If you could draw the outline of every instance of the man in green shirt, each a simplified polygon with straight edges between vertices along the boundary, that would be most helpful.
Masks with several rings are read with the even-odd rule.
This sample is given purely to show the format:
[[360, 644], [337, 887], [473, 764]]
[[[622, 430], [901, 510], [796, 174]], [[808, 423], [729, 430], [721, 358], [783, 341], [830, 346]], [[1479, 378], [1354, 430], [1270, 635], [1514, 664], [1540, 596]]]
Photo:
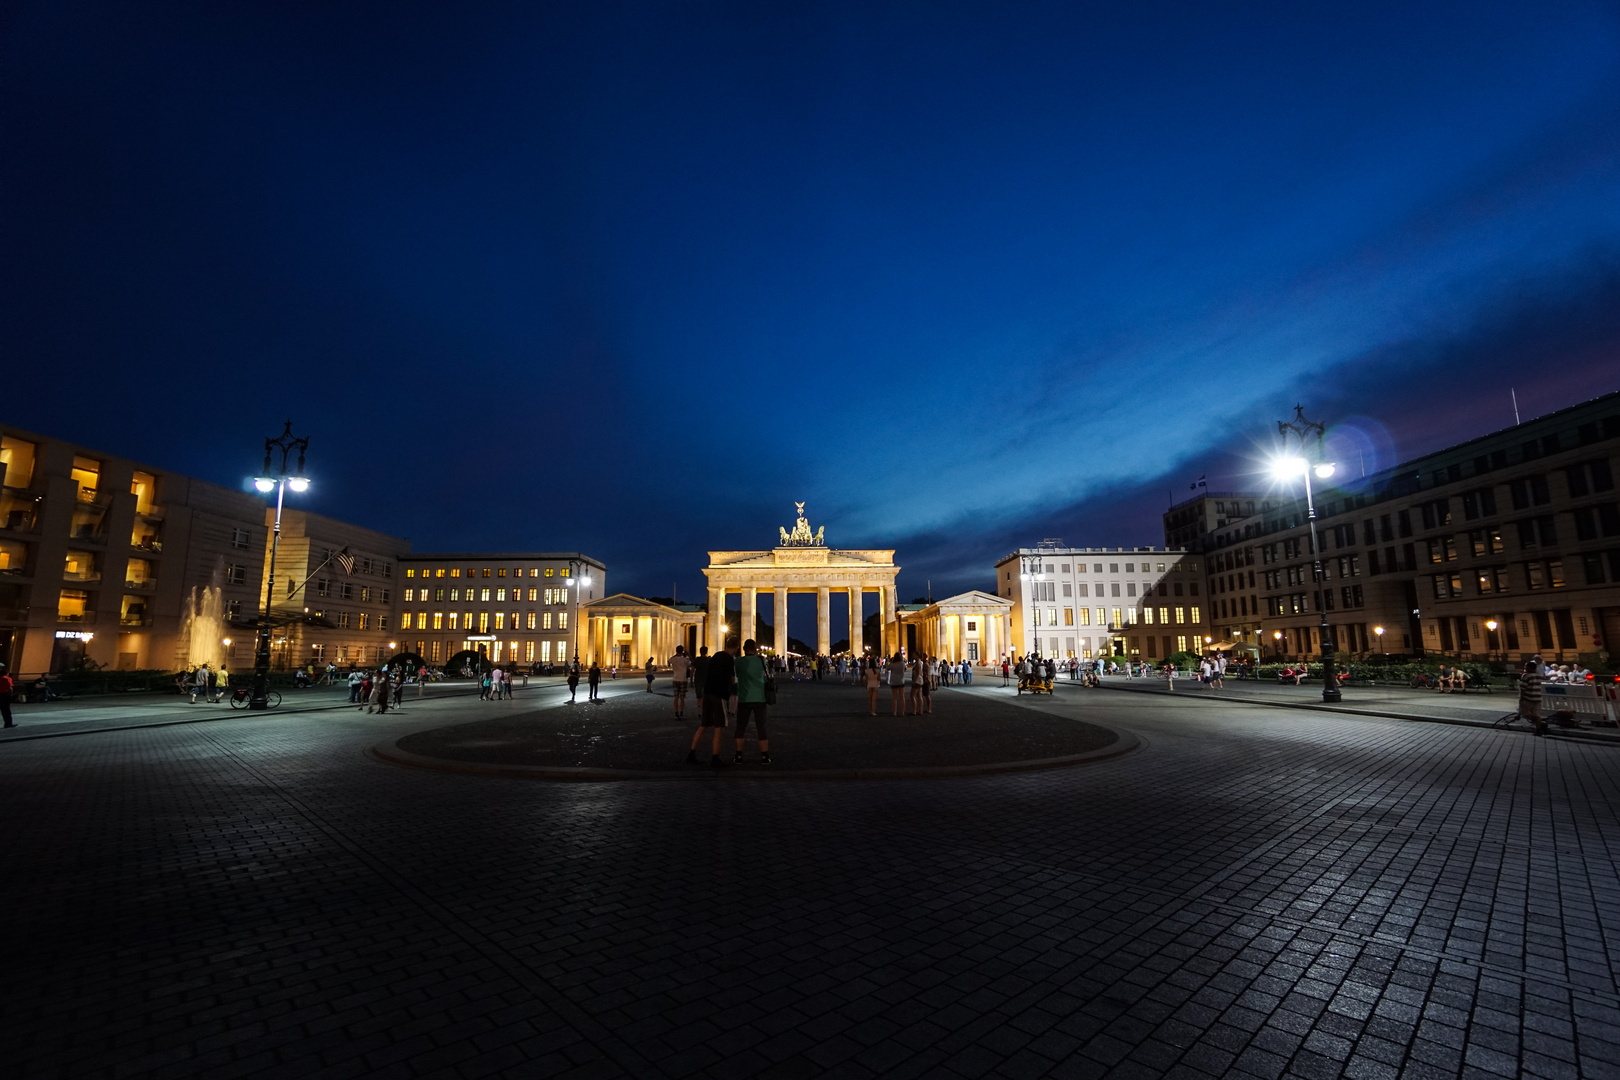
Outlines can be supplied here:
[[737, 709], [734, 763], [740, 764], [743, 759], [744, 735], [752, 718], [756, 725], [761, 764], [770, 764], [766, 719], [767, 707], [765, 691], [766, 670], [763, 657], [759, 655], [757, 643], [750, 638], [743, 645], [744, 655], [735, 661]]

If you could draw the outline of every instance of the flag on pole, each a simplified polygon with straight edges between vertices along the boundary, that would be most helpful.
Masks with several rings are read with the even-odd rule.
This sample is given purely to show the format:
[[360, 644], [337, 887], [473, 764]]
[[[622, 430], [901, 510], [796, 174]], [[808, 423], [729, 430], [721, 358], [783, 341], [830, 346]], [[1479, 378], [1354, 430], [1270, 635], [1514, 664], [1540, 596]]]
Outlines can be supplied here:
[[1194, 491], [1200, 488], [1207, 488], [1206, 478], [1207, 474], [1200, 476], [1197, 481], [1190, 485], [1190, 489]]
[[356, 560], [353, 555], [349, 553], [349, 548], [346, 546], [334, 555], [335, 560], [342, 566], [346, 574], [353, 574]]

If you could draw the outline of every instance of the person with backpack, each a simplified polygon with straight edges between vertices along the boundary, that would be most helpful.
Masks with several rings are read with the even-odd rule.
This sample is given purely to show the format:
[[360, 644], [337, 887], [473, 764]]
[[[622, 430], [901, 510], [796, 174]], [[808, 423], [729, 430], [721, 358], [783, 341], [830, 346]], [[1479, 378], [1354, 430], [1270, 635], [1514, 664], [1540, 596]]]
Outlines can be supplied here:
[[727, 721], [727, 703], [732, 695], [735, 670], [733, 658], [723, 647], [712, 656], [700, 656], [702, 693], [700, 704], [700, 725], [693, 737], [686, 762], [697, 764], [696, 750], [705, 730], [712, 730], [711, 767], [720, 768], [726, 765], [720, 755], [721, 737]]

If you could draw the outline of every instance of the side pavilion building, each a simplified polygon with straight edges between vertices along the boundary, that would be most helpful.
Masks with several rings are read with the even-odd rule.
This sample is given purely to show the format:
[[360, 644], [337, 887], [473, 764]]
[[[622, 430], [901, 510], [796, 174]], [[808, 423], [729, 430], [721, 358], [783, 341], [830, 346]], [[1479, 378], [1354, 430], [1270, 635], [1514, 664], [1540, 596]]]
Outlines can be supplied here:
[[913, 612], [904, 612], [900, 619], [908, 629], [906, 633], [908, 654], [922, 653], [956, 663], [964, 659], [976, 665], [998, 663], [1011, 649], [1011, 616], [1013, 601], [975, 589], [952, 597], [935, 601]]
[[617, 665], [622, 668], [641, 668], [651, 658], [658, 667], [667, 667], [678, 646], [685, 646], [689, 655], [695, 656], [707, 618], [706, 613], [694, 605], [668, 605], [621, 593], [590, 602], [582, 608], [583, 623], [580, 641], [580, 661], [586, 668], [594, 661], [604, 666]]
[[816, 652], [822, 656], [831, 653], [830, 594], [837, 590], [849, 595], [849, 638], [852, 649], [859, 651], [863, 631], [862, 598], [867, 591], [879, 594], [879, 625], [884, 627], [884, 650], [889, 653], [899, 646], [890, 641], [896, 634], [896, 577], [900, 568], [894, 562], [894, 549], [833, 550], [824, 544], [824, 527], [812, 533], [801, 503], [796, 503], [798, 517], [793, 530], [779, 529], [780, 543], [772, 549], [755, 551], [709, 551], [710, 564], [703, 571], [709, 582], [707, 644], [712, 653], [723, 646], [727, 632], [725, 608], [726, 593], [741, 593], [739, 641], [754, 637], [758, 595], [763, 591], [774, 595], [773, 620], [777, 642], [784, 649], [788, 640], [787, 599], [791, 592], [814, 593], [817, 598]]

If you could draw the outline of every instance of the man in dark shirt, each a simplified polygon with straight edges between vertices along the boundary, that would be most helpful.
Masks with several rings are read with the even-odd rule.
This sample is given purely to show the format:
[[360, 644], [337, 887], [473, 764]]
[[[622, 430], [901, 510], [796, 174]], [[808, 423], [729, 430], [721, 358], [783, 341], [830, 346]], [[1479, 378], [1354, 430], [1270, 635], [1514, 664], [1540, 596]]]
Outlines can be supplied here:
[[705, 729], [712, 729], [711, 767], [718, 768], [726, 766], [720, 755], [721, 738], [726, 725], [726, 704], [732, 693], [735, 679], [735, 669], [733, 657], [722, 648], [703, 665], [703, 656], [698, 661], [702, 674], [698, 676], [701, 687], [700, 727], [694, 735], [687, 759], [689, 763], [697, 763], [696, 750]]

